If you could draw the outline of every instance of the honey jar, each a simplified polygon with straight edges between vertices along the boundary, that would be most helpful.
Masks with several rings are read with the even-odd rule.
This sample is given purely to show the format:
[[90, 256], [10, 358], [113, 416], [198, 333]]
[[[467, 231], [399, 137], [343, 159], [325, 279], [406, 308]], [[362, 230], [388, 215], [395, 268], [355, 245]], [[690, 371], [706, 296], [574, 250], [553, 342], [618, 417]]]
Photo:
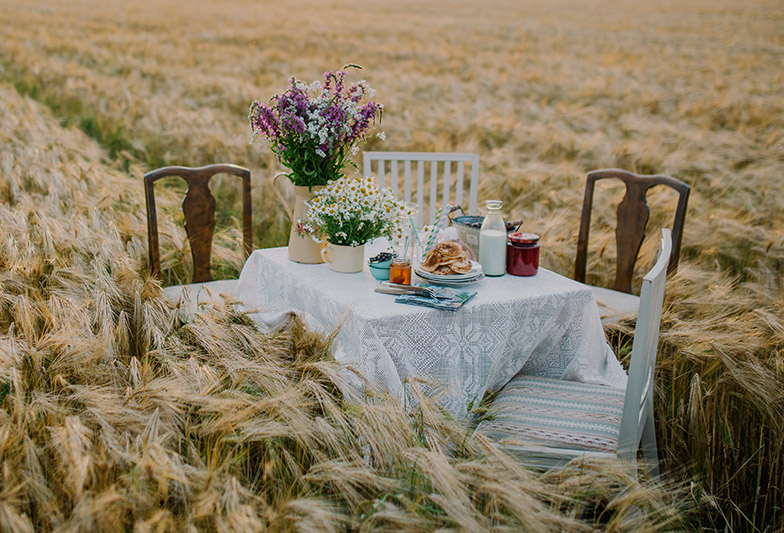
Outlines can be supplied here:
[[406, 258], [395, 258], [391, 261], [389, 273], [389, 281], [392, 283], [410, 285], [412, 273], [410, 259]]
[[532, 276], [536, 274], [538, 270], [539, 260], [539, 236], [535, 234], [517, 232], [509, 235], [507, 244], [506, 265], [506, 269], [509, 274], [520, 276]]

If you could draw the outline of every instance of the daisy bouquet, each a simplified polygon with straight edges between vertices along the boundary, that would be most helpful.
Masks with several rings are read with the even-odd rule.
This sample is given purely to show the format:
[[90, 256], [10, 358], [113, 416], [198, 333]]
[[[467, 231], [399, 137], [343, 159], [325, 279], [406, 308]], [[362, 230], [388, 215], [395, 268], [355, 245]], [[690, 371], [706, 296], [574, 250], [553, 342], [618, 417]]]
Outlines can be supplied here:
[[338, 245], [359, 246], [377, 237], [400, 238], [402, 231], [400, 221], [406, 210], [404, 204], [396, 200], [390, 189], [386, 188], [381, 189], [375, 185], [373, 177], [340, 177], [317, 192], [309, 203], [309, 218], [312, 225], [319, 228], [329, 242]]

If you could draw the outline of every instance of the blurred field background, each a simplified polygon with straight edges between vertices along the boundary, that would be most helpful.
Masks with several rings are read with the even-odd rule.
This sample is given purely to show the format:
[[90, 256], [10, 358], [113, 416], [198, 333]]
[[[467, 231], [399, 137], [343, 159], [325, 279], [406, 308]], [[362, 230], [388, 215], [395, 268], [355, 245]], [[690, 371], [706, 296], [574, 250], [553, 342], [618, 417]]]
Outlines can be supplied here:
[[[579, 527], [780, 530], [784, 528], [784, 43], [784, 12], [775, 0], [667, 2], [596, 1], [380, 2], [180, 2], [172, 0], [123, 2], [0, 2], [0, 96], [2, 100], [0, 307], [0, 450], [4, 459], [0, 495], [0, 527], [52, 529], [135, 523], [137, 528], [430, 529], [447, 526], [546, 529]], [[481, 198], [502, 198], [507, 215], [542, 236], [543, 266], [571, 276], [586, 171], [610, 167], [674, 176], [692, 185], [679, 273], [668, 281], [657, 381], [657, 431], [667, 488], [637, 485], [612, 464], [587, 482], [577, 474], [557, 481], [516, 470], [473, 441], [456, 460], [442, 446], [459, 431], [441, 419], [426, 425], [438, 436], [422, 437], [397, 413], [396, 436], [362, 433], [369, 442], [393, 440], [379, 465], [366, 465], [354, 440], [358, 426], [379, 430], [388, 412], [366, 423], [346, 422], [350, 409], [330, 386], [322, 342], [295, 325], [278, 336], [263, 336], [228, 311], [186, 326], [161, 306], [156, 283], [146, 278], [146, 247], [141, 174], [164, 164], [238, 163], [252, 169], [256, 246], [284, 245], [289, 226], [268, 185], [278, 166], [262, 139], [249, 146], [248, 104], [283, 91], [290, 76], [309, 81], [351, 62], [365, 66], [350, 77], [367, 79], [386, 109], [381, 129], [388, 140], [372, 139], [366, 149], [479, 152]], [[594, 211], [588, 281], [608, 285], [614, 275], [614, 210], [620, 191], [606, 189]], [[186, 281], [188, 252], [183, 229], [170, 222], [163, 227], [164, 284]], [[672, 220], [674, 197], [658, 192], [651, 195], [652, 217], [638, 269], [642, 274], [654, 256], [658, 229]], [[241, 269], [234, 210], [223, 210], [218, 252], [223, 276], [234, 277]], [[629, 354], [624, 326], [609, 331], [621, 358]], [[506, 492], [488, 489], [478, 481], [480, 463], [488, 479], [504, 479]], [[236, 188], [219, 185], [219, 199], [238, 204]], [[289, 406], [285, 413], [253, 405], [262, 398]], [[173, 192], [163, 205], [173, 212], [180, 198]], [[443, 466], [443, 471], [421, 472], [421, 462]], [[623, 510], [643, 505], [645, 518]]]

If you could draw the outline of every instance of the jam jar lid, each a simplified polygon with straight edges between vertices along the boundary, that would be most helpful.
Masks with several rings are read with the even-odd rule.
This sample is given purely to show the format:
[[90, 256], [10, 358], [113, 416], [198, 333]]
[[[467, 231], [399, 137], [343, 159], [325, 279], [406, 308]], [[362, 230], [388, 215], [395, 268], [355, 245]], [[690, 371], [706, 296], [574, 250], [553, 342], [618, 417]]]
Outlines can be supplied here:
[[509, 235], [509, 239], [512, 243], [522, 245], [534, 245], [538, 243], [539, 239], [539, 235], [528, 233], [516, 232]]

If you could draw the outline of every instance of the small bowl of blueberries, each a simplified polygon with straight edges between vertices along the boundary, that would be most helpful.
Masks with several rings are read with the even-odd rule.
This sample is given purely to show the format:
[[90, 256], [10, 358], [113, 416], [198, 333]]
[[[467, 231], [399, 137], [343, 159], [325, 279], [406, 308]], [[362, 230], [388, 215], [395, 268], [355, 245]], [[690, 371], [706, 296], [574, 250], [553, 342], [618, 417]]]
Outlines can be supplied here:
[[371, 257], [368, 262], [369, 269], [374, 278], [380, 281], [385, 281], [389, 280], [389, 273], [391, 261], [397, 254], [390, 252], [381, 252], [375, 256]]

